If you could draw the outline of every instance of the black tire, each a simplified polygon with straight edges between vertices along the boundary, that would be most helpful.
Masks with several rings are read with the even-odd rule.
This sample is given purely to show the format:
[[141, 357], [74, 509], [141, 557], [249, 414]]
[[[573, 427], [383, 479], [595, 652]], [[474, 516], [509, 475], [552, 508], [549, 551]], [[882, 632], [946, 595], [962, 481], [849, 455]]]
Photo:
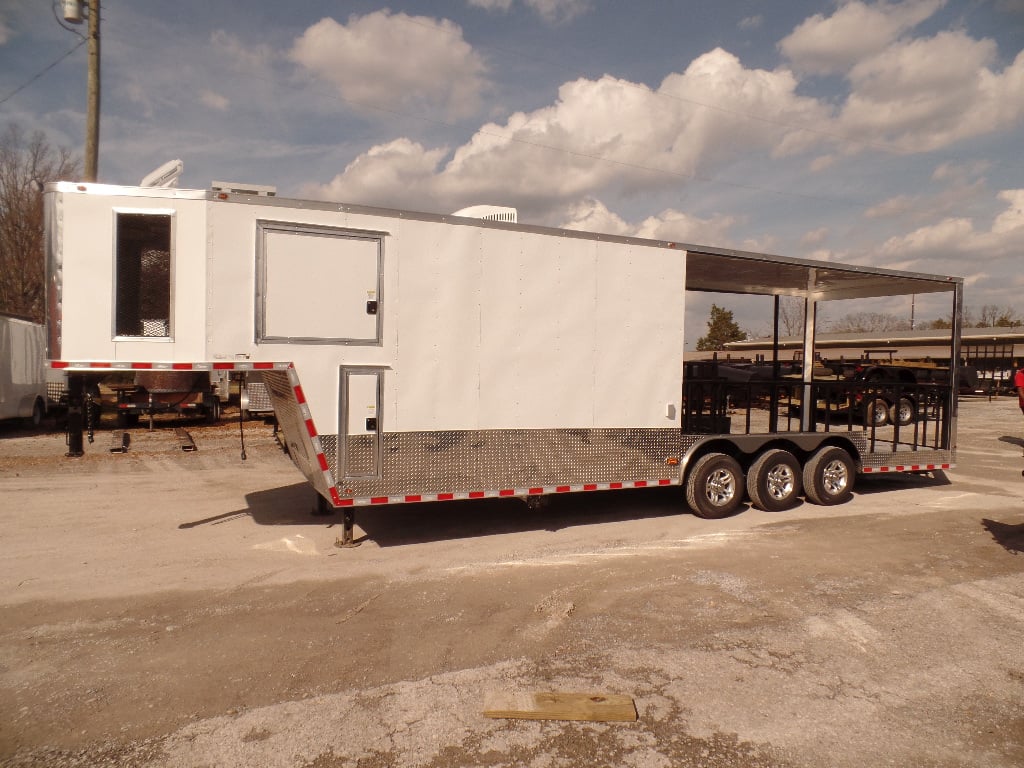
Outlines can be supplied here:
[[205, 414], [207, 423], [212, 424], [220, 420], [221, 414], [221, 404], [219, 398], [215, 395], [214, 395], [204, 403]]
[[698, 460], [688, 475], [686, 486], [686, 498], [689, 506], [695, 515], [707, 519], [718, 519], [730, 516], [736, 512], [743, 500], [744, 476], [739, 463], [730, 456], [720, 453], [709, 453]]
[[917, 418], [917, 411], [915, 402], [911, 399], [907, 397], [900, 397], [898, 401], [891, 407], [889, 414], [889, 418], [892, 423], [902, 426], [907, 426], [915, 422]]
[[33, 404], [32, 414], [26, 420], [26, 425], [33, 430], [39, 429], [45, 416], [45, 404], [41, 398], [36, 398]]
[[802, 469], [797, 459], [788, 451], [781, 449], [770, 449], [756, 458], [747, 475], [746, 484], [748, 494], [754, 506], [765, 511], [781, 511], [790, 508], [796, 504], [802, 488]]
[[880, 427], [886, 426], [889, 422], [889, 404], [884, 398], [878, 397], [874, 397], [866, 403], [864, 410], [864, 423], [869, 426]]
[[803, 482], [806, 498], [814, 504], [829, 506], [843, 503], [851, 499], [855, 476], [855, 466], [850, 454], [844, 449], [834, 446], [827, 446], [817, 451], [805, 465], [803, 473]]

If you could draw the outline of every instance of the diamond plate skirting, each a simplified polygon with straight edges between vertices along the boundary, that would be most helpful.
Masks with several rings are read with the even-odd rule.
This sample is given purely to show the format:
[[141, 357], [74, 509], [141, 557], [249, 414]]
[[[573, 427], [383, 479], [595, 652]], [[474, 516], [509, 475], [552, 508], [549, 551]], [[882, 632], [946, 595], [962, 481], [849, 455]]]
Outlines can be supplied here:
[[[321, 445], [341, 497], [355, 497], [528, 488], [542, 486], [668, 479], [678, 483], [679, 466], [667, 463], [669, 458], [679, 459], [683, 445], [682, 436], [677, 429], [555, 429], [547, 430], [505, 430], [386, 433], [382, 437], [382, 464], [379, 478], [362, 477], [374, 464], [373, 436], [349, 437], [343, 451], [338, 451], [338, 435], [321, 435]], [[338, 467], [342, 455], [347, 467]]]
[[[347, 503], [389, 503], [391, 499], [422, 500], [488, 493], [516, 495], [608, 488], [681, 483], [687, 454], [704, 440], [720, 440], [723, 436], [684, 434], [677, 429], [582, 429], [445, 431], [356, 435], [340, 443], [338, 434], [317, 435], [293, 369], [263, 372], [292, 460], [320, 492], [336, 505]], [[796, 433], [731, 435], [727, 439], [752, 458], [775, 439], [786, 438], [808, 452], [842, 437], [858, 455], [863, 471], [901, 471], [953, 463], [955, 451], [869, 440], [867, 433], [850, 430], [839, 433]]]

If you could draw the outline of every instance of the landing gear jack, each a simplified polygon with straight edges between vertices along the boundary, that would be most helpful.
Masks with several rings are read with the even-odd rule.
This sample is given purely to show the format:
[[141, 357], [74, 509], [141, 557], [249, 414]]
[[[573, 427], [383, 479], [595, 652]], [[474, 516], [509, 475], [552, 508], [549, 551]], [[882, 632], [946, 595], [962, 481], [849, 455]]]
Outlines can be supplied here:
[[[342, 510], [342, 535], [336, 539], [335, 546], [339, 548], [354, 548], [360, 546], [362, 542], [354, 540], [354, 528], [355, 516], [354, 511], [351, 507], [347, 507]], [[329, 504], [325, 497], [318, 495], [317, 500], [317, 506], [314, 512], [315, 515], [322, 516], [333, 514], [335, 508]]]
[[354, 510], [350, 508], [345, 508], [342, 513], [343, 515], [342, 536], [336, 540], [335, 546], [339, 548], [354, 548], [360, 546], [362, 541], [356, 541], [353, 534], [354, 530], [354, 521], [355, 519]]

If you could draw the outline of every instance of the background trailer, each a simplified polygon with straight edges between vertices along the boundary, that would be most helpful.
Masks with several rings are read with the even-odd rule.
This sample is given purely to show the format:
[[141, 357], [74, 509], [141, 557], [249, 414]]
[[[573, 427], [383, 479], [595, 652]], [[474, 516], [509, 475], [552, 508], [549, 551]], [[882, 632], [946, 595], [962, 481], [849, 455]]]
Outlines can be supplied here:
[[47, 411], [47, 396], [45, 338], [45, 326], [22, 317], [0, 313], [0, 420], [23, 418], [33, 427], [38, 427]]
[[[292, 458], [330, 507], [504, 496], [531, 498], [553, 493], [682, 484], [693, 511], [710, 518], [732, 513], [747, 495], [759, 506], [783, 508], [795, 502], [804, 485], [810, 500], [831, 504], [847, 498], [856, 472], [949, 467], [955, 449], [955, 385], [902, 393], [916, 401], [915, 419], [879, 432], [870, 424], [838, 424], [815, 409], [823, 387], [843, 384], [817, 380], [810, 367], [796, 378], [775, 375], [766, 391], [748, 399], [745, 418], [721, 418], [736, 394], [714, 370], [684, 372], [684, 313], [687, 290], [801, 296], [808, 307], [804, 359], [814, 360], [814, 306], [827, 299], [947, 292], [954, 317], [960, 313], [961, 279], [809, 262], [673, 243], [519, 225], [515, 223], [286, 199], [261, 194], [59, 183], [47, 187], [49, 349], [52, 366], [77, 377], [129, 370], [261, 372]], [[950, 334], [951, 357], [958, 356], [958, 326]]]

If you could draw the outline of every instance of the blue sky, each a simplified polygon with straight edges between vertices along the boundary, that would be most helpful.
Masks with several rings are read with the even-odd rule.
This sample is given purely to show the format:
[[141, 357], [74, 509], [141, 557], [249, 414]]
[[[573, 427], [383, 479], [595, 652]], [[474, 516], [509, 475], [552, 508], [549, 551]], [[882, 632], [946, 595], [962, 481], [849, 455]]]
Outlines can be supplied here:
[[[1023, 313], [1024, 257], [1024, 0], [906, 0], [902, 2], [722, 0], [713, 3], [592, 0], [442, 0], [392, 3], [258, 0], [103, 0], [100, 181], [133, 184], [169, 158], [185, 161], [181, 186], [203, 188], [213, 179], [276, 185], [280, 194], [443, 212], [479, 203], [516, 206], [522, 221], [966, 277], [968, 307], [1011, 306]], [[85, 140], [85, 46], [15, 93], [77, 43], [75, 34], [58, 26], [49, 0], [5, 0], [0, 6], [0, 127], [12, 121], [79, 152]], [[736, 305], [737, 316], [750, 331], [766, 330], [758, 312]], [[916, 318], [930, 320], [949, 309], [920, 300]], [[706, 319], [706, 303], [696, 302], [690, 328]], [[876, 309], [908, 315], [909, 304], [896, 302]]]

